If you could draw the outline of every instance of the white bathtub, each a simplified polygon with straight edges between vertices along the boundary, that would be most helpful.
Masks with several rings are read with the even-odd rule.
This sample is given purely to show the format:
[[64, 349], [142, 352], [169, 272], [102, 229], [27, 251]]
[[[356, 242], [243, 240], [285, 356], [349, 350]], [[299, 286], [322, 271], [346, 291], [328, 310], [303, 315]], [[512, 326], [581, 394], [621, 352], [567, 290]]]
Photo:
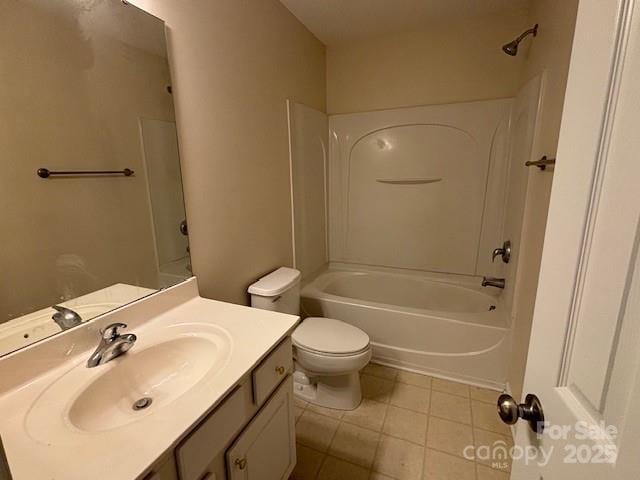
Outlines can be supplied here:
[[321, 316], [338, 319], [356, 326], [367, 332], [372, 341], [374, 360], [384, 364], [497, 389], [504, 389], [507, 346], [507, 327], [499, 296], [488, 293], [478, 285], [479, 281], [470, 278], [442, 279], [394, 271], [344, 267], [332, 267], [304, 286], [302, 293], [303, 312], [310, 316]]

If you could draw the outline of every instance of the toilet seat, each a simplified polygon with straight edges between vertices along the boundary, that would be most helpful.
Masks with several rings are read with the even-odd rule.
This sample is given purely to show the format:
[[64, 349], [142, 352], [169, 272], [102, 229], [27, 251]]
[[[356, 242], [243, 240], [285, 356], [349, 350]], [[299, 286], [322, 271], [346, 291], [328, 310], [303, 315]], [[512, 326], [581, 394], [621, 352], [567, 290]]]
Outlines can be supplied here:
[[318, 355], [337, 357], [354, 356], [369, 350], [370, 339], [366, 333], [358, 328], [344, 322], [334, 319], [318, 317], [308, 317], [293, 331], [292, 338], [294, 346], [301, 350]]

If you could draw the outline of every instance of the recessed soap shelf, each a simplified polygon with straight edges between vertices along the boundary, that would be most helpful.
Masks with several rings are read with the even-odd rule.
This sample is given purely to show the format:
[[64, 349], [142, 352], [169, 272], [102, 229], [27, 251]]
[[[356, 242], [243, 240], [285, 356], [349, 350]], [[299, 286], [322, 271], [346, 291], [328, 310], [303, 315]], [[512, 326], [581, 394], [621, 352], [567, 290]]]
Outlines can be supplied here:
[[440, 178], [408, 178], [388, 179], [380, 178], [375, 180], [379, 183], [398, 185], [412, 185], [427, 184], [440, 182], [444, 179]]

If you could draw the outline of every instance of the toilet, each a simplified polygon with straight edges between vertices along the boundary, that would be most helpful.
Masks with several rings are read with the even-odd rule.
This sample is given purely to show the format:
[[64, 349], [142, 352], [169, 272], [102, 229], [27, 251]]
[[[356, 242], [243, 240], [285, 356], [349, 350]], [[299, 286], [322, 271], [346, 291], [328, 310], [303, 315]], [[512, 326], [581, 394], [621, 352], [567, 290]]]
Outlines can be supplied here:
[[[371, 358], [371, 350], [369, 336], [358, 328], [338, 320], [320, 317], [310, 317], [303, 320], [292, 334], [293, 350], [295, 369], [293, 377], [295, 395], [304, 400], [316, 405], [341, 410], [353, 410], [360, 404], [362, 397], [360, 385], [359, 371], [367, 365]], [[300, 271], [291, 268], [281, 267], [250, 286], [248, 291], [251, 296], [251, 307], [298, 315], [300, 306]]]

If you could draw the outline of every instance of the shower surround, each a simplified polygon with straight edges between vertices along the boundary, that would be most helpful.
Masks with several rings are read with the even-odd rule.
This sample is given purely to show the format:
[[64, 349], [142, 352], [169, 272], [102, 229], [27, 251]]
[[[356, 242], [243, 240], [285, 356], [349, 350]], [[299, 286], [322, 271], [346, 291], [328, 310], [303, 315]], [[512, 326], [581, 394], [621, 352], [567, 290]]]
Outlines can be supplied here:
[[499, 273], [491, 263], [490, 252], [503, 241], [502, 234], [508, 163], [508, 140], [511, 99], [419, 107], [330, 116], [329, 210], [330, 260], [334, 261], [426, 271], [467, 275], [493, 275]]

